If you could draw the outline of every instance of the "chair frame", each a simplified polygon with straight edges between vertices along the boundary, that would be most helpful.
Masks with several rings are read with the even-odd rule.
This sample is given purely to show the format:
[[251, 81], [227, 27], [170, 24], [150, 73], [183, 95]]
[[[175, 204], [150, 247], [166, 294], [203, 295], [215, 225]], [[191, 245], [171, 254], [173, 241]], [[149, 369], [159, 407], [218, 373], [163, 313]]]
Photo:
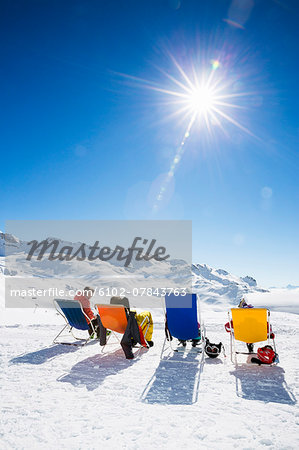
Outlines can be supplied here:
[[[200, 362], [201, 364], [204, 359], [204, 351], [205, 337], [206, 335], [204, 322], [201, 319], [201, 314], [200, 309], [198, 306], [198, 295], [196, 294], [197, 315], [197, 319], [200, 324], [201, 336], [199, 342], [200, 347], [192, 347], [191, 351], [196, 352], [202, 356]], [[181, 353], [185, 353], [186, 348], [181, 346], [184, 350], [182, 351], [179, 349], [180, 347], [175, 348], [173, 346], [169, 329], [167, 328], [165, 337], [162, 348], [160, 356], [160, 360], [171, 362], [177, 362], [167, 358], [163, 358], [164, 353], [169, 349], [171, 349], [173, 353], [176, 352]], [[191, 361], [186, 361], [182, 359], [181, 362], [188, 364], [194, 364], [197, 362]], [[164, 314], [166, 318], [166, 304], [164, 304]], [[169, 346], [165, 346], [168, 340]], [[177, 339], [174, 335], [173, 338]]]
[[[235, 327], [231, 326], [232, 321], [232, 317], [231, 308], [228, 314], [229, 321], [230, 327], [230, 347], [231, 359], [232, 363], [236, 365], [238, 364], [237, 357], [238, 354], [249, 355], [253, 355], [253, 353], [245, 352], [240, 352], [236, 351], [236, 347], [235, 343], [236, 341], [234, 333], [234, 328]], [[270, 314], [270, 310], [266, 308], [254, 308], [257, 309], [266, 309], [267, 311], [267, 345], [270, 345], [272, 340], [273, 345], [275, 353], [276, 353], [276, 349], [275, 340], [270, 338], [271, 331]], [[256, 341], [259, 342], [265, 342], [263, 341]], [[244, 341], [240, 341], [238, 342], [242, 342]], [[234, 354], [234, 358], [233, 360], [233, 356]]]
[[[83, 338], [77, 337], [73, 332], [73, 327], [69, 323], [65, 315], [59, 306], [58, 302], [57, 304], [57, 300], [59, 301], [60, 299], [54, 299], [53, 302], [56, 310], [64, 319], [66, 323], [64, 326], [54, 339], [53, 344], [71, 345], [81, 347], [85, 346], [90, 340], [91, 342], [91, 336], [85, 339]], [[72, 336], [75, 340], [80, 341], [84, 341], [80, 343], [72, 342], [74, 343], [58, 341], [58, 338], [63, 336], [62, 333], [63, 333], [66, 328], [68, 330], [68, 334], [63, 335], [68, 337], [70, 332]], [[92, 323], [89, 318], [85, 313], [80, 302], [76, 300], [71, 300], [77, 302], [82, 312], [85, 317], [89, 322], [90, 327], [91, 326], [93, 333], [95, 333], [95, 329]], [[62, 300], [66, 301], [68, 300], [61, 299]]]

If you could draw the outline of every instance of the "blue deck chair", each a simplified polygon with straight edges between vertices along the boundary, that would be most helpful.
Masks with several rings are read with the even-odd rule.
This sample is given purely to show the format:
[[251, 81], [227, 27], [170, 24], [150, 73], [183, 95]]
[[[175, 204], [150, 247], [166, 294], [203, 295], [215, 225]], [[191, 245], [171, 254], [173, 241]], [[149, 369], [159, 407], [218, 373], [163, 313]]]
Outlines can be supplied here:
[[[199, 338], [199, 331], [198, 322], [200, 325], [200, 337], [199, 344], [203, 345], [205, 338], [204, 339], [205, 331], [204, 326], [198, 315], [197, 302], [197, 294], [187, 294], [184, 296], [175, 296], [174, 294], [170, 294], [165, 296], [166, 318], [165, 334], [166, 335], [161, 355], [162, 356], [164, 352], [166, 341], [169, 340], [170, 348], [174, 351], [178, 351], [178, 348], [174, 348], [172, 344], [172, 339], [173, 337], [181, 341], [187, 341]], [[203, 349], [194, 348], [203, 353]]]
[[[89, 331], [89, 326], [87, 321], [88, 317], [84, 312], [82, 307], [79, 301], [75, 300], [54, 299], [54, 305], [57, 311], [65, 320], [66, 324], [54, 339], [53, 343], [68, 345], [72, 345], [81, 346], [85, 345], [91, 338], [89, 335], [88, 338], [81, 338], [74, 335], [73, 328], [84, 331]], [[77, 340], [82, 342], [80, 343], [63, 342], [57, 339], [61, 336], [66, 328], [70, 334]], [[95, 334], [95, 330], [92, 323], [90, 323], [91, 329]]]

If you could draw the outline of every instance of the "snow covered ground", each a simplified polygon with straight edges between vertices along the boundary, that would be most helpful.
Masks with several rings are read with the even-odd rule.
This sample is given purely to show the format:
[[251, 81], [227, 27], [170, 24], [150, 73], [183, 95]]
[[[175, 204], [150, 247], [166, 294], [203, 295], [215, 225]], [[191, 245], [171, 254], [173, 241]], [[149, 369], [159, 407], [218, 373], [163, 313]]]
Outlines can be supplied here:
[[[299, 315], [275, 311], [271, 314], [281, 363], [275, 367], [258, 366], [247, 364], [244, 358], [236, 369], [229, 359], [229, 338], [223, 326], [227, 319], [227, 307], [203, 304], [203, 314], [209, 339], [216, 342], [222, 341], [226, 345], [227, 358], [221, 357], [215, 360], [205, 358], [201, 366], [197, 353], [171, 355], [171, 361], [160, 361], [160, 354], [164, 336], [162, 311], [153, 310], [155, 326], [153, 339], [156, 345], [149, 350], [142, 350], [135, 360], [126, 360], [119, 346], [110, 346], [110, 354], [102, 354], [97, 341], [80, 348], [52, 344], [52, 340], [64, 322], [52, 311], [3, 309], [3, 284], [1, 284], [0, 364], [1, 408], [0, 449], [151, 449], [180, 449], [185, 447], [191, 449], [260, 449], [297, 449], [299, 445], [298, 434], [299, 411], [296, 401], [299, 375], [297, 354]], [[182, 363], [184, 358], [191, 363]]]

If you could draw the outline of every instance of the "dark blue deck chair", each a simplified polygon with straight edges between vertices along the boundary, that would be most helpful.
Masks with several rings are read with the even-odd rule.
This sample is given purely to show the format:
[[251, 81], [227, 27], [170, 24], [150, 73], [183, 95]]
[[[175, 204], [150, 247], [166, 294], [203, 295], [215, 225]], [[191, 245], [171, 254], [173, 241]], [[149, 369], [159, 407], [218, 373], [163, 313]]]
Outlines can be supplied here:
[[[205, 329], [198, 313], [197, 302], [197, 294], [189, 294], [177, 296], [173, 294], [170, 294], [165, 297], [166, 317], [165, 324], [165, 339], [161, 354], [161, 358], [165, 350], [166, 341], [168, 341], [172, 351], [176, 352], [181, 350], [185, 351], [187, 341], [192, 341], [195, 345], [194, 350], [203, 354], [203, 344], [205, 340]], [[174, 337], [179, 340], [179, 345], [175, 349], [172, 343]]]
[[[54, 299], [54, 305], [57, 311], [65, 320], [66, 324], [54, 339], [53, 343], [68, 345], [72, 345], [81, 346], [85, 345], [91, 338], [88, 334], [87, 338], [78, 337], [73, 333], [73, 329], [85, 331], [89, 331], [89, 326], [87, 320], [89, 320], [88, 316], [85, 314], [79, 301], [74, 300]], [[71, 334], [75, 340], [80, 341], [82, 343], [70, 342], [64, 342], [57, 339], [61, 336], [66, 328], [68, 332], [67, 335]], [[91, 328], [94, 334], [95, 330], [92, 323], [90, 323]]]

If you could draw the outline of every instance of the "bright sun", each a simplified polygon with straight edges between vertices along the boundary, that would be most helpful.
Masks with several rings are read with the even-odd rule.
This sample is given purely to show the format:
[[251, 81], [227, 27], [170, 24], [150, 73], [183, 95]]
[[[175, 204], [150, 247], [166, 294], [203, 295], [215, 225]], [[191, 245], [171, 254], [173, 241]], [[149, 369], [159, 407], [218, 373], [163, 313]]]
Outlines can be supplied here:
[[188, 99], [188, 102], [192, 111], [193, 112], [199, 114], [205, 113], [209, 113], [213, 108], [215, 100], [215, 97], [212, 90], [207, 86], [203, 86], [193, 90]]
[[171, 74], [161, 69], [160, 70], [170, 82], [169, 86], [164, 87], [160, 86], [153, 82], [134, 77], [123, 75], [137, 82], [142, 82], [143, 86], [153, 90], [162, 94], [169, 99], [168, 104], [173, 105], [174, 110], [171, 116], [181, 116], [188, 119], [187, 125], [181, 141], [176, 151], [165, 179], [161, 185], [152, 210], [158, 210], [164, 197], [167, 187], [172, 179], [184, 153], [185, 146], [186, 142], [190, 135], [194, 123], [198, 122], [202, 128], [204, 125], [208, 133], [212, 136], [213, 132], [213, 127], [217, 126], [227, 136], [225, 128], [225, 122], [228, 122], [250, 135], [255, 137], [252, 132], [242, 125], [232, 111], [245, 108], [236, 102], [239, 98], [251, 95], [251, 92], [235, 92], [235, 90], [231, 93], [227, 90], [233, 82], [233, 80], [226, 79], [225, 74], [217, 73], [221, 66], [221, 62], [217, 60], [211, 60], [211, 65], [209, 70], [205, 67], [201, 67], [200, 71], [193, 67], [189, 76], [172, 55], [169, 55], [173, 63], [179, 74], [178, 78]]

